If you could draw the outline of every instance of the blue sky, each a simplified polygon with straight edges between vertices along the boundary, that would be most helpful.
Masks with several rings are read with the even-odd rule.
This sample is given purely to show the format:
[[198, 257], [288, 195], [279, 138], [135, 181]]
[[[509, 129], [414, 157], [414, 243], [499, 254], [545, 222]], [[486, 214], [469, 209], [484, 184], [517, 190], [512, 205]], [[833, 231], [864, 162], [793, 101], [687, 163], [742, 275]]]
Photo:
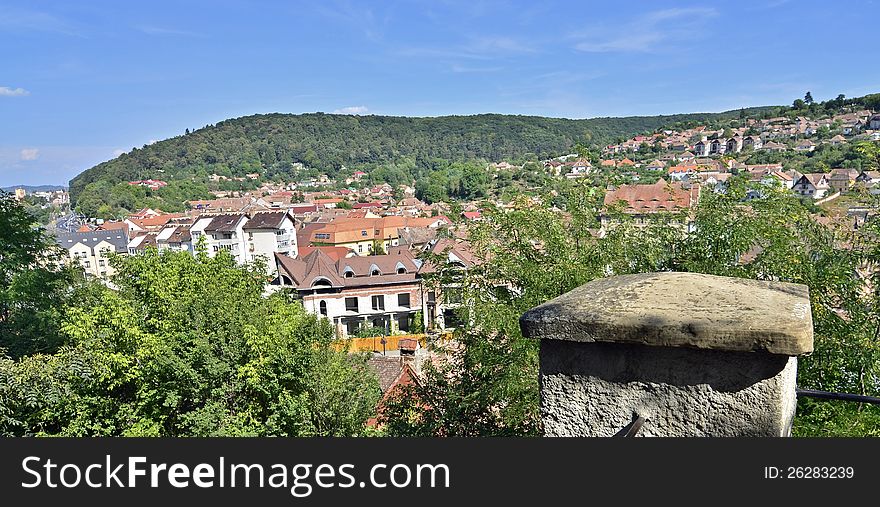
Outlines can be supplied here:
[[268, 112], [339, 112], [419, 116], [492, 112], [576, 118], [725, 110], [746, 106], [789, 103], [809, 89], [817, 100], [880, 92], [880, 68], [873, 41], [880, 5], [874, 0], [836, 2], [796, 0], [693, 2], [632, 1], [520, 2], [495, 0], [270, 2], [233, 0], [120, 2], [112, 1], [0, 2], [0, 184], [63, 184], [80, 172], [123, 151], [231, 117]]

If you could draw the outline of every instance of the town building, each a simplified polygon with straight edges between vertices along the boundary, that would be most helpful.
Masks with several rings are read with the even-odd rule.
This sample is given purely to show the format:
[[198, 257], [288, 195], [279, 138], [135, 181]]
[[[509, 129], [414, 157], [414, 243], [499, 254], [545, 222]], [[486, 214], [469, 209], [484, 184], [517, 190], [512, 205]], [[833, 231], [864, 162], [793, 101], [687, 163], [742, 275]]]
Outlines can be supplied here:
[[331, 320], [340, 337], [351, 336], [363, 328], [379, 328], [386, 334], [409, 331], [417, 312], [422, 310], [421, 282], [416, 276], [422, 264], [407, 248], [399, 247], [384, 255], [343, 257], [334, 260], [320, 248], [315, 249], [303, 257], [295, 259], [277, 252], [278, 278], [272, 283], [279, 288], [290, 287], [295, 289], [307, 311]]
[[86, 274], [103, 279], [109, 279], [115, 272], [109, 261], [112, 253], [124, 255], [128, 252], [128, 238], [127, 231], [120, 229], [115, 230], [79, 232], [56, 232], [56, 240], [59, 245], [68, 252], [70, 261], [82, 267]]
[[[701, 187], [698, 183], [670, 182], [661, 179], [652, 184], [623, 185], [606, 193], [604, 200], [604, 208], [600, 214], [601, 234], [616, 223], [618, 219], [610, 213], [611, 208], [615, 206], [621, 206], [620, 211], [630, 216], [637, 225], [642, 225], [648, 223], [652, 217], [660, 213], [687, 213], [698, 202]], [[689, 215], [684, 225], [689, 232], [693, 230], [693, 222]]]
[[794, 193], [803, 197], [811, 197], [815, 199], [820, 199], [825, 196], [827, 192], [831, 189], [828, 179], [828, 175], [821, 173], [803, 174], [795, 183], [791, 189]]

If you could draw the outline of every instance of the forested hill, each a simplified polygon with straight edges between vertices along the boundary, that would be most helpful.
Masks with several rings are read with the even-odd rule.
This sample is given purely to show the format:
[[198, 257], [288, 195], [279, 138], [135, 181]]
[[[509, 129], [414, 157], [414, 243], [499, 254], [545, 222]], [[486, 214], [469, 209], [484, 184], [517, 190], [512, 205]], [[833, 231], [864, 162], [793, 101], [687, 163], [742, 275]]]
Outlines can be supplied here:
[[[299, 162], [333, 176], [342, 165], [352, 168], [367, 168], [408, 158], [420, 168], [429, 167], [432, 159], [459, 161], [479, 159], [494, 161], [518, 158], [530, 153], [542, 158], [570, 153], [577, 143], [599, 145], [680, 122], [705, 121], [738, 117], [743, 111], [737, 110], [721, 113], [705, 113], [615, 118], [567, 119], [512, 115], [486, 114], [467, 116], [422, 117], [362, 116], [323, 114], [276, 114], [256, 115], [227, 120], [192, 132], [137, 149], [87, 170], [70, 181], [71, 198], [76, 199], [88, 184], [98, 182], [111, 185], [124, 181], [152, 178], [173, 181], [200, 179], [213, 173], [229, 176], [239, 176], [256, 172], [271, 177], [290, 171], [293, 163]], [[752, 115], [762, 108], [745, 110]]]

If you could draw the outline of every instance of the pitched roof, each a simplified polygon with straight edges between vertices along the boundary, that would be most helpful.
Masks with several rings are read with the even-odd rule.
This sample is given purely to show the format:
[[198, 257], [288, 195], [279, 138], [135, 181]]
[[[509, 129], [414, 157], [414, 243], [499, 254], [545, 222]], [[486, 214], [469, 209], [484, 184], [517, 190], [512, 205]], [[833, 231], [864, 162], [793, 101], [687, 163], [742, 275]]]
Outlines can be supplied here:
[[329, 283], [331, 287], [342, 288], [346, 287], [383, 285], [415, 281], [417, 273], [421, 265], [421, 261], [417, 259], [405, 248], [392, 248], [387, 255], [342, 257], [335, 260], [326, 252], [321, 249], [315, 249], [300, 258], [294, 259], [279, 253], [275, 254], [281, 271], [300, 289], [308, 289], [320, 282]]
[[244, 219], [244, 215], [240, 214], [220, 214], [213, 217], [210, 223], [204, 227], [204, 231], [209, 232], [231, 232], [236, 230], [239, 223]]
[[660, 178], [655, 184], [635, 185], [622, 185], [617, 189], [607, 192], [604, 199], [605, 206], [611, 205], [621, 201], [625, 202], [624, 212], [632, 213], [643, 213], [677, 211], [691, 208], [698, 200], [700, 186], [695, 184], [687, 188], [681, 182], [669, 183]]
[[[276, 229], [280, 227], [285, 218], [289, 216], [287, 211], [258, 211], [252, 215], [244, 226], [244, 229]], [[292, 216], [290, 221], [293, 221]]]
[[56, 233], [56, 241], [62, 247], [68, 249], [78, 243], [93, 248], [98, 244], [105, 241], [112, 244], [116, 252], [122, 253], [127, 252], [129, 238], [126, 231], [116, 230], [108, 231], [92, 231], [86, 232]]

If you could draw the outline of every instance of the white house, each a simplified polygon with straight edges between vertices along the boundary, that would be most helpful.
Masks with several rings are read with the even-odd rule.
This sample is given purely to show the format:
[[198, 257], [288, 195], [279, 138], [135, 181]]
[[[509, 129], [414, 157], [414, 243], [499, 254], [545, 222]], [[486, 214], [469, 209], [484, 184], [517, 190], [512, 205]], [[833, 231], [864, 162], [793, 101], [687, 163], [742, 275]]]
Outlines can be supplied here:
[[805, 197], [809, 196], [815, 199], [821, 199], [831, 188], [826, 174], [822, 173], [813, 173], [811, 174], [805, 174], [800, 177], [792, 187], [792, 191], [797, 194]]
[[120, 229], [113, 230], [65, 233], [56, 234], [56, 242], [68, 252], [70, 260], [83, 268], [86, 274], [105, 279], [113, 275], [114, 271], [109, 262], [109, 253], [126, 254], [128, 250], [128, 240], [127, 231]]
[[246, 242], [247, 248], [245, 254], [248, 262], [261, 259], [266, 263], [268, 274], [275, 274], [277, 270], [274, 253], [281, 253], [293, 258], [298, 257], [298, 249], [294, 216], [289, 211], [262, 211], [252, 214], [244, 225], [242, 229], [246, 236]]

